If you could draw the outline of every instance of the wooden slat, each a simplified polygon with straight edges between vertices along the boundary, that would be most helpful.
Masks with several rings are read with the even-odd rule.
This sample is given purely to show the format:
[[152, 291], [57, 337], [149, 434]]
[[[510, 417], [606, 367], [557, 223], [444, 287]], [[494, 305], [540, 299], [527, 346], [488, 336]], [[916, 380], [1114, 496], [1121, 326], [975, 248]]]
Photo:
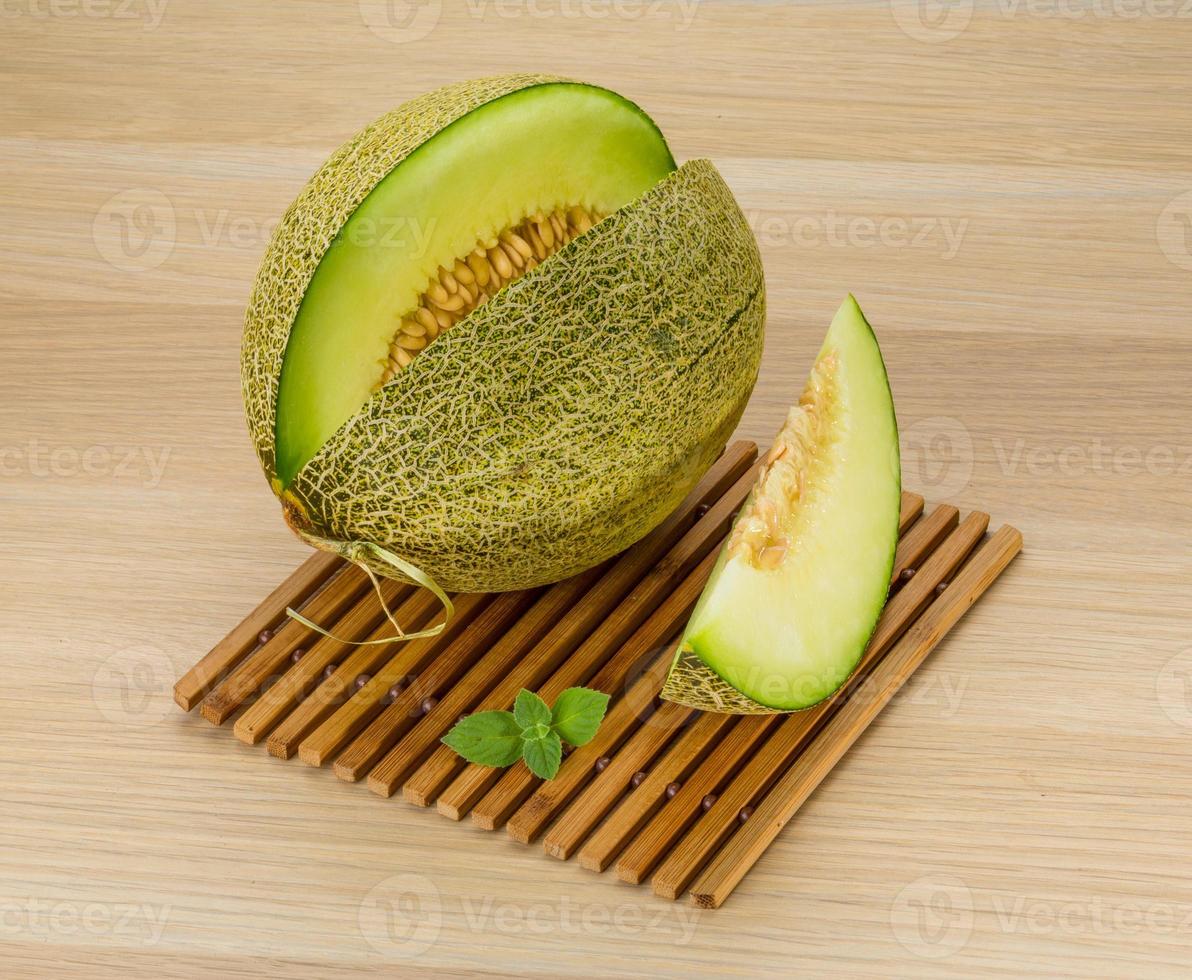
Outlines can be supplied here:
[[[664, 757], [646, 771], [646, 779], [627, 793], [611, 817], [592, 835], [578, 852], [580, 865], [588, 870], [603, 871], [620, 852], [626, 841], [632, 838], [667, 800], [667, 787], [672, 783], [683, 784], [698, 764], [737, 720], [735, 716], [704, 712], [669, 747]], [[544, 852], [561, 860], [570, 857], [575, 847], [594, 824], [584, 819], [588, 803], [586, 795], [570, 808], [553, 824], [543, 840]]]
[[[349, 686], [360, 671], [354, 672], [350, 678], [347, 672], [338, 670], [331, 678], [319, 680], [318, 685], [269, 735], [266, 744], [269, 754], [277, 758], [288, 759], [295, 755], [302, 740], [350, 697], [353, 692]], [[428, 590], [418, 589], [412, 593], [395, 613], [407, 630], [423, 629], [441, 609], [441, 605]], [[375, 651], [377, 665], [386, 665], [402, 654], [403, 645], [387, 645], [362, 649]], [[390, 635], [391, 631], [383, 628], [387, 623], [378, 628], [374, 636]], [[408, 646], [422, 641], [410, 641], [403, 646]]]
[[[338, 664], [352, 648], [350, 641], [371, 641], [381, 635], [393, 635], [393, 629], [379, 603], [369, 603], [366, 596], [335, 628], [335, 637], [318, 637], [298, 663], [293, 665], [235, 721], [233, 732], [240, 741], [252, 745], [263, 739], [275, 725], [319, 684], [324, 670], [329, 665]], [[389, 608], [404, 603], [414, 591], [414, 586], [391, 581], [381, 581], [381, 594]], [[361, 647], [352, 657], [376, 657], [379, 647]], [[408, 624], [403, 606], [399, 605], [394, 615], [398, 622]]]
[[[620, 704], [616, 696], [624, 687], [630, 671], [646, 660], [645, 673], [654, 678], [662, 668], [648, 666], [651, 655], [656, 659], [658, 647], [673, 638], [694, 607], [718, 557], [712, 551], [700, 564], [667, 598], [654, 616], [645, 623], [589, 684], [593, 688], [614, 696], [610, 713], [584, 757], [599, 749], [601, 755], [609, 755], [624, 737], [628, 737], [631, 725], [643, 716], [636, 701], [630, 696], [627, 704]], [[582, 785], [585, 776], [570, 767], [565, 778], [560, 774], [546, 784], [519, 774], [509, 793], [492, 801], [484, 800], [473, 810], [473, 818], [483, 829], [493, 829], [509, 817], [512, 800], [520, 802], [528, 796], [524, 806], [512, 818], [509, 828], [511, 836], [524, 842], [532, 841], [553, 816]], [[646, 694], [646, 703], [651, 703], [660, 690], [663, 673]], [[530, 797], [527, 788], [542, 787]], [[506, 788], [504, 777], [496, 789]]]
[[663, 855], [699, 815], [705, 797], [716, 793], [729, 777], [775, 728], [781, 715], [744, 717], [702, 763], [693, 776], [650, 822], [647, 832], [641, 834], [628, 846], [617, 862], [616, 874], [622, 880], [637, 885], [645, 878]]
[[951, 505], [940, 505], [926, 518], [915, 522], [900, 540], [897, 547], [891, 581], [896, 581], [905, 569], [917, 567], [926, 555], [930, 554], [947, 535], [959, 524], [959, 511]]
[[[567, 857], [625, 792], [634, 774], [664, 752], [679, 732], [700, 714], [697, 710], [671, 702], [664, 702], [618, 751], [604, 771], [597, 774], [563, 817], [565, 825], [553, 839], [553, 846], [544, 849], [558, 857]], [[520, 839], [518, 828], [512, 827], [509, 835], [515, 839]]]
[[[661, 631], [657, 642], [663, 642], [681, 625], [664, 601], [704, 558], [712, 558], [753, 486], [756, 474], [750, 469], [697, 522], [668, 553], [593, 630], [542, 691], [549, 704], [566, 687], [581, 684], [651, 617]], [[485, 800], [485, 809], [475, 822], [489, 830], [500, 826], [540, 781], [519, 761], [505, 772], [473, 764], [468, 765], [439, 799], [439, 811], [455, 820], [463, 817], [500, 779], [502, 786]], [[525, 679], [512, 688], [505, 706], [510, 706], [519, 687], [532, 687]], [[540, 685], [544, 672], [534, 672], [533, 683]]]
[[[677, 510], [666, 521], [622, 555], [592, 588], [477, 706], [477, 711], [508, 708], [519, 688], [535, 686], [583, 642], [626, 594], [688, 531], [698, 510], [714, 505], [751, 465], [756, 456], [756, 446], [751, 443], [736, 443], [726, 451]], [[445, 746], [439, 746], [403, 786], [403, 798], [418, 805], [429, 806], [464, 767], [457, 754]]]
[[[694, 709], [671, 702], [664, 702], [647, 723], [642, 725], [610, 759], [608, 766], [601, 772], [597, 772], [587, 786], [552, 826], [542, 842], [545, 853], [563, 860], [568, 859], [592, 830], [631, 788], [631, 780], [637, 772], [651, 769], [658, 757], [667, 753], [672, 744], [682, 742], [684, 729], [714, 727], [707, 720], [725, 716], [706, 715]], [[518, 826], [509, 827], [511, 838], [520, 839]]]
[[[262, 646], [227, 676], [200, 704], [200, 715], [213, 724], [220, 725], [271, 677], [276, 676], [286, 663], [294, 649], [308, 644], [312, 635], [308, 629], [295, 621], [287, 620], [270, 641]], [[377, 602], [369, 579], [358, 567], [348, 566], [311, 600], [304, 611], [306, 618], [333, 632], [340, 620], [357, 603]]]
[[511, 629], [503, 636], [443, 694], [437, 705], [398, 741], [368, 775], [367, 787], [378, 795], [389, 797], [439, 744], [440, 740], [460, 715], [471, 710], [542, 638], [590, 588], [608, 568], [605, 564], [551, 587]]
[[663, 650], [631, 685], [623, 697], [613, 701], [594, 738], [585, 745], [576, 749], [564, 759], [555, 777], [543, 783], [510, 820], [510, 835], [525, 842], [531, 841], [570, 801], [592, 778], [596, 761], [605, 755], [611, 757], [637, 726], [650, 723], [650, 718], [658, 704], [657, 697], [674, 656], [677, 643]]
[[383, 710], [357, 738], [336, 759], [333, 769], [338, 778], [348, 781], [358, 781], [410, 729], [424, 721], [420, 707], [427, 698], [435, 697], [447, 686], [458, 680], [460, 675], [511, 628], [540, 594], [542, 590], [526, 590], [499, 594], [460, 636], [446, 647], [401, 693], [395, 701]]
[[900, 534], [905, 533], [908, 529], [920, 516], [924, 507], [924, 498], [919, 494], [903, 491], [901, 497], [899, 526]]
[[[716, 803], [668, 854], [652, 880], [656, 894], [674, 899], [689, 884], [714, 850], [721, 845], [735, 827], [740, 809], [754, 802], [781, 773], [796, 754], [801, 751], [844, 699], [864, 684], [872, 668], [932, 600], [936, 586], [950, 579], [980, 542], [988, 525], [988, 516], [975, 512], [953, 531], [926, 560], [919, 558], [917, 574], [889, 603], [861, 661], [846, 685], [826, 702], [811, 709], [788, 715], [737, 777], [721, 793]], [[660, 857], [664, 855], [663, 841], [673, 841], [670, 825], [686, 823], [686, 816], [680, 812], [670, 816], [663, 814], [638, 838], [642, 853]]]
[[[595, 675], [586, 681], [582, 681], [583, 670], [570, 660], [537, 692], [550, 705], [564, 690], [582, 682], [588, 687], [615, 697], [622, 692], [631, 673], [646, 663], [677, 635], [693, 610], [716, 562], [718, 549], [714, 548], [684, 580], [670, 592], [659, 606]], [[503, 774], [489, 792], [472, 810], [472, 819], [480, 828], [492, 830], [502, 825], [542, 782], [524, 766], [514, 765]], [[509, 829], [514, 838], [528, 842], [540, 829], [547, 813], [535, 817], [528, 815], [522, 824]], [[582, 659], [583, 649], [577, 652], [576, 659]]]
[[211, 690], [224, 674], [235, 667], [256, 648], [258, 636], [262, 630], [280, 628], [287, 607], [300, 608], [344, 564], [338, 556], [317, 550], [307, 559], [201, 660], [175, 683], [174, 699], [184, 711], [189, 711]]
[[[326, 682], [326, 686], [337, 685], [341, 692], [337, 695], [334, 686], [325, 692], [319, 692], [301, 707], [313, 703], [311, 721], [319, 722], [298, 745], [298, 755], [306, 765], [321, 766], [332, 758], [384, 708], [384, 699], [391, 687], [399, 681], [406, 682], [433, 661], [434, 657], [463, 632], [486, 605], [491, 597], [484, 593], [452, 594], [455, 614], [441, 633], [398, 644], [387, 662], [374, 673], [364, 687], [353, 693], [350, 687], [354, 678], [337, 675]], [[426, 608], [433, 609], [432, 594], [421, 589], [415, 596], [426, 602]]]
[[1005, 525], [985, 543], [945, 590], [873, 670], [865, 697], [850, 697], [759, 804], [751, 817], [718, 853], [693, 887], [691, 900], [699, 908], [719, 908], [807, 798], [948, 631], [974, 603], [1021, 550], [1023, 536], [1015, 529]]

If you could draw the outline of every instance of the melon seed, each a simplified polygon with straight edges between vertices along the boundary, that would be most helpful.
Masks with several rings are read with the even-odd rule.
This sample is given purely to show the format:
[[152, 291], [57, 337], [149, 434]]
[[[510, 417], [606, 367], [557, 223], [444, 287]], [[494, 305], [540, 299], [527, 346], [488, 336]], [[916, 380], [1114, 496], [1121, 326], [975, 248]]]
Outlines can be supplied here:
[[379, 385], [386, 385], [411, 363], [416, 354], [510, 282], [531, 270], [578, 235], [590, 229], [602, 216], [578, 205], [544, 214], [537, 212], [481, 242], [467, 255], [440, 266], [420, 297], [416, 309], [402, 317], [391, 342], [388, 359], [382, 362]]

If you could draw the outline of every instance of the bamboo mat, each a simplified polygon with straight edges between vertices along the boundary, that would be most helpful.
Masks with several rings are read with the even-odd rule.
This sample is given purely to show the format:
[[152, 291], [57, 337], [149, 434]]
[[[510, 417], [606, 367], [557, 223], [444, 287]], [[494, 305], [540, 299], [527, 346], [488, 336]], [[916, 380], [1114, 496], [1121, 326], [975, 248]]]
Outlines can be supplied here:
[[[696, 603], [736, 513], [754, 483], [757, 446], [745, 441], [731, 446], [669, 519], [622, 555], [554, 586], [509, 593], [453, 595], [456, 614], [444, 633], [402, 644], [354, 646], [346, 642], [383, 638], [392, 631], [364, 573], [336, 557], [317, 552], [175, 684], [175, 701], [252, 746], [263, 743], [271, 756], [330, 768], [341, 781], [363, 782], [375, 795], [429, 808], [527, 844], [540, 841], [545, 854], [640, 885], [669, 900], [687, 893], [699, 908], [719, 907], [820, 782], [967, 609], [976, 602], [1021, 549], [1021, 534], [1007, 525], [989, 534], [989, 515], [940, 504], [925, 514], [923, 497], [904, 492], [890, 598], [859, 666], [841, 691], [817, 707], [789, 715], [741, 717], [704, 713], [658, 698], [678, 635]], [[537, 691], [549, 704], [567, 687], [583, 685], [611, 694], [609, 711], [593, 741], [567, 754], [555, 779], [543, 782], [519, 762], [505, 771], [467, 763], [439, 741], [462, 715], [510, 706], [521, 688]], [[428, 591], [386, 580], [381, 589], [405, 629], [430, 625], [440, 605]], [[284, 614], [291, 605], [341, 639], [319, 636]]]

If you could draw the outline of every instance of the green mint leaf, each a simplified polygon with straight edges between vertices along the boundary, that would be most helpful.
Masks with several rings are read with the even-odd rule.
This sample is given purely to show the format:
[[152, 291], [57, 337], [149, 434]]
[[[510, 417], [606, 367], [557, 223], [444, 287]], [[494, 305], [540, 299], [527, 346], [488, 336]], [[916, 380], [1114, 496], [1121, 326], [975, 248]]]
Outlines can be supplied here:
[[560, 738], [555, 732], [548, 732], [544, 738], [524, 741], [522, 757], [533, 774], [544, 779], [552, 779], [557, 773], [562, 759], [562, 743]]
[[582, 746], [594, 737], [605, 714], [609, 700], [609, 694], [580, 687], [568, 689], [561, 693], [555, 703], [551, 720], [552, 729], [564, 740], [574, 746]]
[[485, 711], [461, 719], [441, 740], [469, 762], [491, 767], [507, 767], [522, 756], [523, 741], [520, 728], [513, 715], [507, 711]]
[[[516, 696], [513, 712], [513, 716], [522, 730], [532, 729], [537, 725], [541, 725], [548, 729], [552, 721], [551, 710], [546, 704], [536, 693], [523, 689]], [[531, 738], [536, 737], [532, 731], [527, 731], [527, 737]]]

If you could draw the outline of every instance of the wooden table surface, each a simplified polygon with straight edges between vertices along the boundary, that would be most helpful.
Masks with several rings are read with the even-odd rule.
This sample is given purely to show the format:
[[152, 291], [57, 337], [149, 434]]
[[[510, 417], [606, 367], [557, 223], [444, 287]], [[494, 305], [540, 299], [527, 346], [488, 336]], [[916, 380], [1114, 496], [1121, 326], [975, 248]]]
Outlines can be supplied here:
[[[1192, 944], [1192, 415], [1186, 393], [1192, 378], [1192, 9], [1176, 0], [721, 2], [566, 0], [396, 3], [239, 0], [5, 0], [0, 11], [0, 231], [3, 350], [0, 377], [0, 970], [6, 977], [335, 976], [430, 969], [450, 974], [717, 976], [1186, 976]], [[172, 705], [171, 682], [304, 557], [259, 474], [240, 416], [238, 350], [243, 308], [271, 226], [321, 159], [360, 126], [408, 97], [453, 79], [540, 67], [607, 84], [638, 100], [661, 123], [679, 157], [712, 156], [754, 222], [766, 261], [770, 315], [763, 373], [740, 434], [767, 441], [799, 387], [837, 302], [853, 290], [881, 335], [900, 413], [906, 486], [1019, 526], [1028, 549], [846, 757], [722, 910], [698, 913], [472, 828], [251, 749]]]

